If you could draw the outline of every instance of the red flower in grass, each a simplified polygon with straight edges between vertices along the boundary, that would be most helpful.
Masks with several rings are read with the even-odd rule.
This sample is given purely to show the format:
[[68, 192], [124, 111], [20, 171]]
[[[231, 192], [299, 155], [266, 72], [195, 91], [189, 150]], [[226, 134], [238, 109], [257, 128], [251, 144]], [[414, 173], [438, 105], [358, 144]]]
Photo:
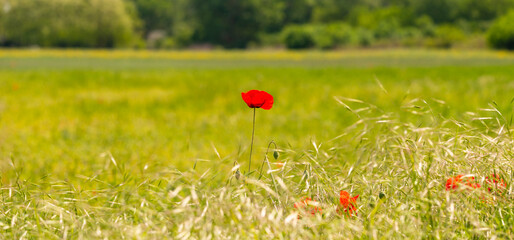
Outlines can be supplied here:
[[253, 108], [261, 108], [265, 110], [267, 110], [271, 109], [274, 102], [273, 96], [270, 94], [264, 91], [254, 90], [249, 90], [251, 91], [241, 93], [242, 97], [242, 98], [248, 106], [248, 107]]
[[[322, 213], [322, 209], [319, 207], [319, 203], [316, 201], [308, 197], [305, 197], [299, 202], [294, 203], [294, 208], [310, 213], [311, 215], [315, 215], [317, 213]], [[297, 217], [300, 218], [300, 217], [301, 216]]]
[[[356, 200], [358, 199], [359, 195], [357, 195], [353, 197], [347, 192], [343, 190], [341, 191], [340, 192], [340, 208], [341, 206], [343, 212], [345, 212], [348, 216], [352, 216], [355, 212], [355, 215], [357, 215], [357, 205]], [[338, 213], [341, 214], [340, 210], [338, 208]]]
[[504, 180], [499, 175], [493, 174], [489, 177], [486, 177], [486, 183], [488, 187], [488, 191], [491, 192], [496, 192], [501, 194], [503, 191], [507, 186]]
[[459, 176], [448, 178], [445, 186], [447, 191], [452, 190], [454, 190], [462, 186], [470, 187], [476, 189], [481, 187], [480, 184], [474, 182], [475, 177], [464, 177], [464, 175], [458, 175]]

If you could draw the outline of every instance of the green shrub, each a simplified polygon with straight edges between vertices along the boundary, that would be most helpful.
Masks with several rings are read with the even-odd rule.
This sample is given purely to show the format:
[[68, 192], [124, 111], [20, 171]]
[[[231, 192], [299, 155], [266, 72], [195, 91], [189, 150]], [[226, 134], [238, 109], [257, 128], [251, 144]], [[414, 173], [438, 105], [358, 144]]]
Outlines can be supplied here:
[[392, 21], [387, 21], [379, 22], [374, 30], [375, 37], [378, 39], [382, 39], [393, 38], [397, 35], [401, 28], [398, 22], [397, 21], [391, 20]]
[[158, 42], [156, 48], [163, 49], [172, 49], [177, 47], [177, 44], [174, 38], [170, 37], [167, 37]]
[[291, 27], [287, 27], [284, 31], [284, 42], [285, 46], [289, 49], [302, 49], [309, 48], [313, 46], [314, 46], [314, 39], [311, 32], [306, 29], [305, 27], [299, 26], [289, 26]]
[[371, 31], [367, 29], [363, 28], [358, 28], [360, 29], [357, 29], [356, 33], [358, 44], [358, 45], [363, 46], [368, 46], [372, 44], [375, 40], [374, 33]]
[[413, 25], [413, 17], [412, 12], [408, 9], [397, 6], [390, 6], [382, 8], [372, 9], [364, 7], [358, 7], [352, 13], [349, 20], [354, 26], [356, 26], [371, 30], [373, 32], [374, 38], [379, 39], [397, 38], [398, 33], [402, 27]]
[[312, 33], [313, 38], [315, 47], [321, 49], [331, 49], [335, 47], [338, 43], [336, 38], [335, 35], [337, 30], [333, 29], [331, 29], [326, 25], [322, 24], [324, 25], [312, 25], [308, 26], [308, 30]]
[[36, 45], [44, 47], [117, 47], [129, 45], [133, 39], [134, 35], [132, 17], [128, 14], [126, 6], [123, 0], [84, 0], [80, 1], [74, 0], [10, 0], [9, 10], [4, 12], [0, 25], [4, 32], [4, 45], [27, 46]]
[[421, 31], [424, 36], [433, 37], [435, 36], [436, 26], [433, 21], [429, 16], [425, 15], [423, 15], [415, 20], [414, 22], [414, 26]]
[[321, 49], [325, 50], [334, 48], [336, 45], [336, 43], [333, 37], [326, 31], [323, 30], [325, 29], [317, 29], [320, 30], [319, 32], [315, 33], [314, 38], [315, 39], [314, 42], [315, 47]]
[[349, 25], [345, 23], [340, 23], [336, 22], [327, 25], [326, 30], [331, 36], [336, 45], [346, 45], [352, 42], [352, 35], [354, 31], [352, 27]]
[[459, 42], [465, 40], [466, 36], [464, 32], [460, 29], [454, 26], [450, 25], [441, 25], [436, 28], [435, 33], [435, 37], [428, 40], [427, 41], [426, 45], [429, 47], [444, 48], [451, 48], [454, 44]]
[[514, 10], [508, 13], [508, 14], [504, 16], [499, 18], [491, 27], [488, 32], [487, 40], [490, 46], [497, 49], [503, 49], [514, 50]]
[[287, 48], [294, 49], [314, 47], [321, 49], [331, 49], [339, 46], [348, 44], [352, 41], [353, 29], [348, 25], [344, 23], [334, 22], [335, 23], [324, 24], [292, 25], [283, 30], [284, 42]]

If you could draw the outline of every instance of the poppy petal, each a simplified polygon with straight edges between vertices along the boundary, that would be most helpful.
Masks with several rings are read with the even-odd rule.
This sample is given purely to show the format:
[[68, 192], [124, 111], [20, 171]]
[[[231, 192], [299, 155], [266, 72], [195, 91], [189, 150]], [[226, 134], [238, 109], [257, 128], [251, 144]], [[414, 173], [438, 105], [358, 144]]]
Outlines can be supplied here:
[[274, 102], [273, 96], [267, 93], [265, 93], [267, 94], [263, 96], [265, 96], [264, 103], [261, 107], [262, 109], [267, 110], [271, 109]]

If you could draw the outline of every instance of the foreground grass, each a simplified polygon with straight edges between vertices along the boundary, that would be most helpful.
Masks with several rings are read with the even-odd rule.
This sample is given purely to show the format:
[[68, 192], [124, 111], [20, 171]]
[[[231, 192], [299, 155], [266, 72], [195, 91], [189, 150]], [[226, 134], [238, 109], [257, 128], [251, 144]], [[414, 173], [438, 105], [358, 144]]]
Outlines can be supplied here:
[[[2, 205], [0, 224], [5, 238], [196, 238], [510, 238], [513, 234], [514, 211], [511, 194], [513, 145], [512, 122], [514, 69], [510, 55], [502, 53], [475, 53], [413, 52], [416, 60], [406, 52], [373, 52], [362, 55], [335, 55], [316, 53], [279, 53], [270, 64], [269, 55], [258, 53], [209, 53], [198, 59], [194, 53], [145, 57], [136, 53], [119, 52], [112, 56], [101, 52], [72, 52], [70, 56], [60, 57], [61, 52], [15, 52], [2, 52], [0, 78], [0, 150], [2, 178]], [[254, 171], [239, 179], [233, 178], [236, 169], [246, 170], [251, 124], [251, 112], [240, 98], [240, 92], [253, 88], [264, 89], [276, 97], [272, 111], [258, 111]], [[503, 194], [490, 194], [486, 188], [448, 192], [443, 188], [447, 178], [459, 174], [471, 174], [485, 187], [485, 177], [498, 173], [509, 183]], [[357, 217], [341, 217], [336, 212], [339, 189], [359, 195]], [[306, 195], [321, 203], [324, 213], [309, 218], [293, 208], [293, 204]], [[276, 141], [280, 157], [262, 165], [268, 142]], [[388, 54], [398, 57], [400, 64], [387, 62]], [[357, 59], [363, 64], [347, 64]]]

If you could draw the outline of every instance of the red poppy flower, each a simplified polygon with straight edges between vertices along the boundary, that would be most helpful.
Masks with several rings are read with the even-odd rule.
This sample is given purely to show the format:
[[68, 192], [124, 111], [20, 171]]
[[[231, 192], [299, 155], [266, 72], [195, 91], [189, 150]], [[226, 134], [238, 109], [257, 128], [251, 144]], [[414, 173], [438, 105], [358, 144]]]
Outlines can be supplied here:
[[254, 90], [249, 90], [251, 91], [241, 93], [243, 99], [248, 106], [248, 107], [253, 108], [261, 108], [267, 110], [271, 109], [273, 104], [274, 100], [272, 95], [264, 91]]
[[294, 208], [305, 211], [311, 214], [312, 215], [314, 215], [319, 212], [320, 213], [322, 213], [322, 209], [319, 207], [319, 203], [316, 201], [308, 197], [305, 197], [299, 202], [294, 203]]
[[507, 186], [504, 180], [499, 175], [493, 174], [489, 177], [486, 177], [486, 183], [488, 187], [488, 191], [491, 192], [497, 192], [501, 194], [503, 191]]
[[458, 188], [462, 185], [476, 189], [481, 187], [481, 185], [477, 183], [474, 182], [475, 177], [464, 177], [464, 175], [457, 175], [459, 176], [448, 178], [445, 187], [446, 185], [446, 190], [454, 190]]
[[[354, 212], [356, 216], [357, 215], [356, 200], [358, 199], [359, 195], [357, 195], [353, 197], [347, 192], [343, 190], [344, 191], [340, 191], [340, 201], [341, 207], [344, 212], [350, 216], [352, 216]], [[339, 208], [338, 211], [340, 213]]]

